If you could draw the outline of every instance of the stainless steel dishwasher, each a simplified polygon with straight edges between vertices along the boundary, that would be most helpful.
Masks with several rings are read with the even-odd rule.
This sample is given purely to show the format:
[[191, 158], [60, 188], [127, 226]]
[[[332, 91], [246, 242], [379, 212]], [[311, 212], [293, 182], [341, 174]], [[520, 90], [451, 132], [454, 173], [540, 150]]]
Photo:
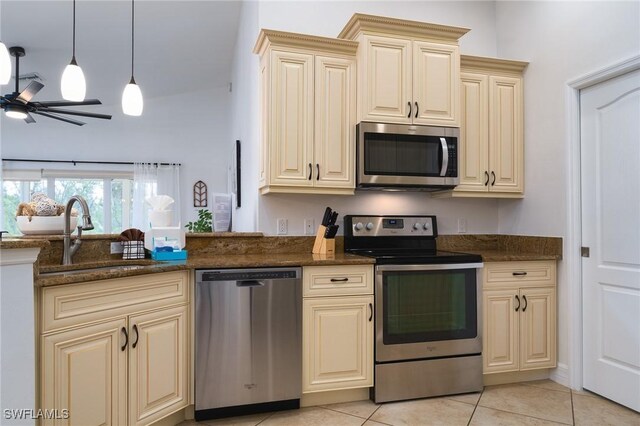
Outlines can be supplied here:
[[267, 411], [298, 408], [301, 394], [302, 312], [301, 268], [262, 268], [249, 269], [196, 270], [195, 321], [195, 420], [202, 420]]

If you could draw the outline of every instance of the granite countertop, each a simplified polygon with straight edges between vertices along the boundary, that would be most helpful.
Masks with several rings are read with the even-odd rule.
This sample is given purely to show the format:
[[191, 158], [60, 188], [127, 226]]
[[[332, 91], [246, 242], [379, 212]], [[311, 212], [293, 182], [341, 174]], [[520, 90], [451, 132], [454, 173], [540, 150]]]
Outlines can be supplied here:
[[529, 261], [552, 260], [560, 260], [562, 256], [555, 254], [545, 254], [535, 253], [517, 252], [502, 250], [466, 250], [463, 252], [481, 255], [484, 262], [520, 261]]
[[53, 265], [41, 266], [35, 280], [35, 286], [50, 286], [125, 277], [153, 273], [208, 268], [239, 268], [262, 267], [305, 266], [343, 265], [364, 264], [374, 264], [374, 259], [350, 254], [338, 253], [332, 256], [310, 254], [312, 253], [279, 253], [275, 254], [260, 254], [220, 255], [190, 258], [184, 261], [166, 262], [156, 262], [148, 259], [107, 261], [82, 263], [64, 266], [60, 265]]
[[46, 247], [50, 245], [49, 241], [45, 239], [33, 239], [11, 238], [4, 238], [0, 240], [0, 249], [11, 249], [34, 248], [42, 248]]

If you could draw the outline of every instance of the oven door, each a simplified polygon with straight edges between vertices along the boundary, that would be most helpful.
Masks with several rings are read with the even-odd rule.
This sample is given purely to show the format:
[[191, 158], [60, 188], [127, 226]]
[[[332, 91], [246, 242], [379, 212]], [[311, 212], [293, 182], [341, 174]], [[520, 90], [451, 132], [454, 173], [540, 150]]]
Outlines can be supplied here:
[[482, 348], [481, 335], [480, 289], [478, 276], [482, 263], [467, 264], [407, 265], [376, 265], [375, 291], [376, 311], [376, 362], [382, 362], [430, 358], [459, 355], [480, 354]]

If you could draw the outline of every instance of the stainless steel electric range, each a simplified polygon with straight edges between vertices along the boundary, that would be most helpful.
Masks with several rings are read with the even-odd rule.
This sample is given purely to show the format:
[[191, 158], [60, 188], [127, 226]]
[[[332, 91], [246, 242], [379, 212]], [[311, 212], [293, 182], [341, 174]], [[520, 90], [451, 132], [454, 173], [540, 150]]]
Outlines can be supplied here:
[[435, 216], [350, 216], [345, 216], [345, 251], [351, 253], [375, 258], [375, 371], [373, 397], [375, 403], [478, 391], [482, 389], [481, 326], [479, 272], [483, 265], [479, 255], [441, 251], [436, 249], [437, 224]]

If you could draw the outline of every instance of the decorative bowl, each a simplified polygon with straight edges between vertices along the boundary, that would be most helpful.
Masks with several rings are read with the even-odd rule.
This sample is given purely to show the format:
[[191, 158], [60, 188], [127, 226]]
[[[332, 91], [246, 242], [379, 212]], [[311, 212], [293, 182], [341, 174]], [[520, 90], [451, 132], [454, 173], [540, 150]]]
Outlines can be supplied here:
[[[65, 215], [63, 214], [59, 216], [32, 216], [30, 221], [28, 216], [17, 216], [17, 225], [19, 230], [25, 235], [43, 235], [64, 234]], [[73, 234], [76, 228], [78, 219], [77, 216], [71, 216], [70, 228]]]

